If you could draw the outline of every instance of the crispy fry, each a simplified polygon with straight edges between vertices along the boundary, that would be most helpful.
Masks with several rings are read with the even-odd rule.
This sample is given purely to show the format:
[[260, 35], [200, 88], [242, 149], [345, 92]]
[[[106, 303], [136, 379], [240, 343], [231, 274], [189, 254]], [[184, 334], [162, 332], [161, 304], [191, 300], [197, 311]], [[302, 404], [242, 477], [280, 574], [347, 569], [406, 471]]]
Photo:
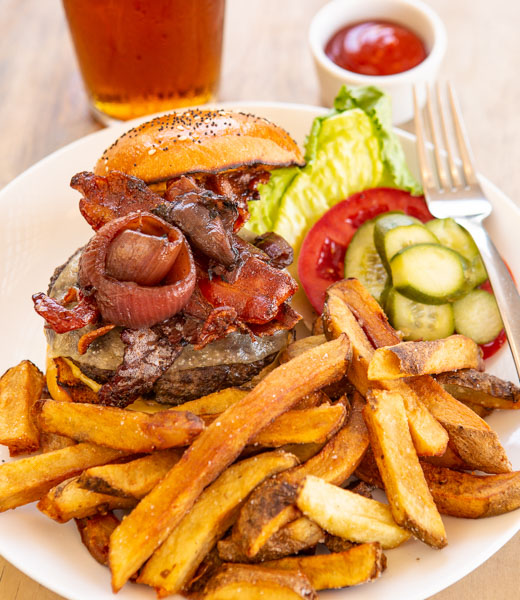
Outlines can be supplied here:
[[47, 361], [46, 376], [46, 383], [52, 398], [59, 401], [85, 402], [94, 404], [98, 403], [98, 397], [97, 393], [102, 385], [86, 377], [76, 365], [67, 359], [60, 357], [52, 358], [48, 357]]
[[221, 559], [228, 562], [256, 563], [280, 558], [294, 554], [313, 547], [320, 543], [325, 541], [325, 532], [315, 523], [305, 517], [300, 517], [285, 525], [273, 534], [262, 547], [255, 557], [250, 558], [244, 553], [240, 544], [231, 536], [218, 542], [218, 551]]
[[39, 449], [39, 432], [34, 422], [34, 413], [35, 405], [42, 393], [44, 382], [44, 377], [40, 370], [30, 361], [25, 360], [9, 370], [0, 378], [0, 444], [8, 446], [11, 456], [33, 452]]
[[465, 368], [478, 368], [482, 366], [482, 357], [480, 348], [473, 340], [461, 335], [453, 335], [447, 338], [430, 341], [414, 341], [402, 342], [390, 347], [381, 347], [376, 350], [368, 365], [368, 380], [373, 381], [398, 379], [406, 377], [440, 373]]
[[503, 474], [484, 476], [454, 471], [446, 468], [423, 464], [424, 473], [432, 494], [440, 512], [457, 517], [470, 518], [479, 518], [497, 515], [520, 508], [520, 471]]
[[325, 444], [322, 443], [318, 444], [309, 443], [311, 444], [287, 444], [279, 448], [280, 449], [293, 454], [299, 459], [300, 463], [306, 462], [307, 461], [318, 453], [322, 449]]
[[242, 509], [233, 532], [235, 540], [239, 542], [247, 556], [254, 557], [271, 536], [282, 526], [298, 516], [294, 504], [297, 485], [308, 475], [314, 475], [332, 483], [341, 484], [353, 473], [368, 447], [368, 435], [362, 415], [363, 399], [357, 393], [353, 400], [351, 415], [347, 424], [324, 447], [320, 452], [302, 465], [266, 482], [255, 491]]
[[315, 443], [325, 443], [343, 425], [346, 415], [346, 408], [340, 404], [332, 405], [326, 404], [317, 407], [290, 411], [282, 415], [253, 438], [251, 443], [266, 447], [278, 447], [288, 444], [298, 443], [302, 444]]
[[326, 337], [323, 334], [319, 335], [314, 335], [305, 337], [293, 342], [286, 347], [280, 354], [279, 360], [280, 364], [284, 363], [308, 350], [326, 342]]
[[478, 404], [472, 403], [466, 400], [459, 400], [474, 412], [480, 417], [484, 419], [490, 415], [494, 410], [490, 408], [486, 408]]
[[261, 481], [277, 472], [294, 466], [297, 462], [296, 456], [274, 451], [247, 459], [230, 467], [210, 486], [202, 494], [193, 507], [162, 545], [152, 556], [140, 573], [137, 581], [155, 587], [160, 597], [179, 592], [191, 579], [203, 559], [232, 524], [237, 514], [238, 506]]
[[24, 458], [17, 461], [0, 465], [0, 512], [35, 501], [59, 483], [77, 474], [87, 468], [111, 462], [126, 455], [126, 453], [116, 450], [83, 443], [44, 454]]
[[447, 544], [446, 533], [440, 516], [428, 488], [408, 429], [403, 400], [398, 393], [380, 390], [369, 391], [364, 412], [365, 419], [370, 435], [371, 444], [395, 521], [410, 531], [417, 537], [429, 545], [440, 548]]
[[109, 539], [111, 534], [120, 522], [111, 511], [104, 515], [96, 515], [80, 519], [76, 519], [76, 525], [80, 534], [82, 542], [94, 559], [102, 565], [108, 566], [108, 559]]
[[410, 532], [396, 524], [389, 506], [378, 501], [369, 499], [355, 493], [330, 484], [316, 477], [307, 476], [298, 492], [297, 504], [302, 512], [328, 532], [348, 540], [360, 543], [373, 542], [379, 542], [383, 548], [394, 548], [410, 538]]
[[491, 429], [487, 423], [466, 406], [455, 399], [447, 392], [432, 377], [419, 377], [409, 381], [410, 386], [422, 400], [436, 419], [441, 423], [448, 433], [452, 447], [463, 461], [472, 468], [491, 473], [504, 473], [512, 471], [510, 463], [496, 433]]
[[98, 514], [105, 514], [108, 510], [133, 508], [136, 503], [135, 499], [124, 498], [101, 494], [86, 490], [79, 486], [77, 476], [59, 484], [42, 496], [37, 505], [39, 510], [50, 518], [60, 523], [64, 523], [75, 518], [82, 518]]
[[422, 457], [421, 460], [430, 464], [456, 470], [472, 470], [458, 455], [452, 448], [449, 444], [446, 451], [442, 456], [434, 457]]
[[493, 375], [473, 369], [468, 369], [455, 372], [448, 372], [437, 375], [436, 379], [444, 388], [450, 394], [460, 401], [467, 402], [490, 409], [520, 409], [520, 388], [512, 383], [503, 380]]
[[78, 484], [85, 489], [102, 494], [127, 498], [141, 499], [160, 481], [180, 458], [182, 454], [181, 450], [171, 449], [158, 452], [126, 463], [100, 466], [85, 470], [78, 479]]
[[314, 589], [319, 590], [340, 588], [358, 585], [378, 578], [386, 568], [386, 559], [380, 544], [376, 542], [358, 545], [339, 553], [325, 554], [310, 556], [289, 557], [264, 563], [266, 567], [277, 569], [299, 570], [307, 576]]
[[317, 595], [307, 578], [300, 571], [289, 571], [270, 569], [256, 565], [231, 565], [224, 565], [221, 569], [208, 583], [204, 591], [204, 600], [229, 600], [233, 599], [248, 600], [317, 600]]
[[[399, 389], [404, 401], [411, 435], [418, 454], [422, 456], [443, 455], [448, 442], [448, 434], [429, 412], [413, 391], [402, 381], [369, 382], [367, 378], [368, 365], [374, 353], [372, 342], [375, 346], [397, 344], [400, 340], [396, 333], [389, 324], [386, 316], [375, 300], [356, 279], [348, 279], [336, 283], [328, 289], [324, 310], [324, 324], [328, 336], [335, 337], [343, 331], [349, 336], [353, 350], [353, 359], [348, 374], [350, 380], [364, 397], [369, 387], [379, 387], [385, 389]], [[359, 323], [363, 323], [369, 337], [365, 333]]]
[[[502, 474], [484, 476], [461, 472], [440, 466], [432, 465], [422, 461], [421, 465], [432, 496], [440, 512], [447, 515], [464, 518], [480, 518], [505, 513], [520, 507], [520, 475], [518, 471]], [[372, 452], [369, 450], [355, 473], [365, 481], [382, 488], [383, 484]]]
[[245, 397], [225, 411], [221, 416], [202, 432], [166, 476], [140, 503], [111, 535], [110, 562], [113, 590], [118, 591], [153, 552], [161, 544], [190, 509], [204, 488], [223, 472], [240, 454], [250, 439], [278, 416], [291, 408], [305, 395], [341, 378], [346, 371], [350, 352], [350, 346], [346, 337], [329, 342], [307, 352], [272, 371]]
[[293, 409], [298, 410], [319, 406], [330, 401], [330, 399], [324, 391], [319, 390], [304, 397]]
[[173, 410], [188, 411], [198, 415], [205, 415], [220, 414], [247, 395], [248, 391], [237, 387], [230, 387], [210, 394], [195, 400], [189, 401], [183, 404], [173, 408]]
[[188, 445], [204, 428], [204, 423], [200, 418], [190, 413], [167, 410], [152, 415], [118, 408], [97, 405], [62, 402], [48, 400], [43, 404], [39, 418], [39, 423], [42, 430], [67, 436], [82, 442], [87, 442], [135, 453]]

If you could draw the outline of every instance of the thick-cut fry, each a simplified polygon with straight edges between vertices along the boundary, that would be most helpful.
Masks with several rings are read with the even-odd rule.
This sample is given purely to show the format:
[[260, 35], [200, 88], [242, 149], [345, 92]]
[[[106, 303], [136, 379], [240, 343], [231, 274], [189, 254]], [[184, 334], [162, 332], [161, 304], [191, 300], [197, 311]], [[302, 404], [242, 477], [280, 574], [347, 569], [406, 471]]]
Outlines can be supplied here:
[[289, 444], [325, 443], [342, 425], [346, 416], [346, 408], [340, 404], [335, 405], [323, 405], [312, 408], [289, 411], [280, 416], [272, 423], [253, 438], [250, 443], [266, 447], [278, 447]]
[[430, 464], [456, 470], [472, 470], [458, 455], [452, 448], [449, 444], [446, 451], [442, 456], [430, 457], [422, 457], [421, 460]]
[[101, 494], [138, 499], [142, 498], [154, 488], [180, 458], [182, 454], [181, 450], [172, 449], [157, 452], [147, 456], [122, 464], [103, 465], [85, 470], [78, 479], [78, 484], [85, 489]]
[[56, 434], [40, 431], [40, 449], [42, 453], [45, 453], [61, 449], [70, 446], [75, 445], [78, 443], [70, 438]]
[[313, 335], [302, 338], [288, 345], [280, 354], [279, 361], [281, 364], [286, 362], [308, 350], [326, 342], [326, 337], [322, 334], [320, 335]]
[[263, 562], [267, 560], [272, 560], [295, 554], [315, 546], [319, 543], [325, 542], [325, 532], [315, 523], [305, 517], [300, 517], [284, 526], [272, 535], [253, 558], [248, 557], [244, 552], [240, 544], [231, 536], [218, 542], [218, 550], [220, 558], [224, 561], [245, 563], [254, 562]]
[[252, 437], [281, 414], [291, 408], [305, 395], [341, 378], [347, 369], [351, 347], [345, 335], [337, 340], [321, 345], [278, 367], [266, 376], [247, 396], [232, 406], [202, 432], [166, 476], [140, 503], [124, 520], [111, 536], [110, 561], [113, 590], [118, 591], [163, 541], [191, 508], [201, 492], [237, 458]]
[[111, 462], [128, 454], [117, 450], [83, 443], [44, 454], [24, 458], [17, 461], [0, 465], [0, 512], [35, 501], [57, 484], [77, 474], [87, 468]]
[[437, 375], [436, 379], [444, 388], [448, 392], [458, 400], [491, 409], [520, 409], [520, 388], [512, 383], [501, 379], [493, 375], [472, 369], [449, 372]]
[[98, 514], [103, 514], [110, 510], [132, 508], [138, 503], [135, 499], [112, 496], [98, 493], [83, 489], [78, 483], [78, 478], [76, 477], [59, 484], [42, 496], [37, 505], [38, 509], [52, 519], [60, 523], [65, 523], [72, 519], [78, 519]]
[[[369, 387], [379, 387], [387, 389], [399, 389], [405, 403], [410, 431], [417, 453], [422, 456], [443, 455], [448, 442], [448, 435], [404, 381], [369, 382], [367, 378], [368, 365], [374, 353], [374, 349], [360, 323], [366, 328], [372, 342], [375, 346], [397, 344], [400, 340], [396, 333], [389, 324], [386, 316], [375, 300], [356, 279], [347, 279], [328, 287], [323, 316], [327, 336], [336, 337], [343, 332], [348, 335], [353, 349], [353, 359], [348, 374], [350, 380], [361, 394], [365, 396]], [[355, 316], [359, 317], [359, 323]]]
[[470, 518], [479, 518], [497, 515], [520, 508], [520, 471], [503, 474], [484, 476], [454, 471], [446, 468], [423, 464], [424, 473], [432, 494], [440, 512], [457, 517]]
[[71, 361], [65, 358], [61, 357], [52, 358], [48, 357], [46, 368], [46, 381], [48, 389], [52, 398], [58, 401], [81, 402], [96, 404], [99, 402], [97, 393], [102, 385], [89, 378]]
[[348, 540], [360, 543], [373, 542], [379, 542], [383, 548], [394, 548], [410, 538], [410, 532], [398, 525], [395, 521], [389, 506], [375, 500], [369, 499], [355, 493], [330, 484], [316, 477], [307, 476], [298, 492], [297, 504], [301, 511], [328, 532]]
[[365, 419], [370, 435], [371, 444], [395, 521], [427, 544], [440, 548], [447, 544], [446, 535], [443, 523], [428, 488], [408, 429], [403, 400], [398, 393], [381, 390], [374, 390], [369, 392], [364, 412]]
[[308, 556], [289, 557], [264, 563], [266, 567], [277, 569], [299, 570], [307, 576], [314, 589], [318, 590], [342, 588], [361, 584], [378, 578], [386, 568], [386, 559], [380, 544], [376, 542], [361, 544], [340, 553], [324, 554]]
[[9, 370], [0, 378], [0, 444], [8, 446], [11, 456], [33, 452], [39, 449], [39, 432], [34, 421], [34, 414], [35, 404], [39, 399], [42, 393], [44, 382], [44, 376], [36, 366], [29, 361], [25, 360]]
[[39, 418], [40, 427], [45, 431], [70, 437], [81, 442], [86, 442], [135, 453], [145, 452], [187, 445], [204, 429], [204, 422], [198, 417], [190, 413], [167, 410], [153, 414], [148, 414], [112, 407], [88, 404], [48, 401], [43, 404]]
[[221, 569], [208, 583], [203, 594], [204, 600], [230, 600], [234, 599], [247, 600], [317, 600], [317, 594], [306, 577], [300, 571], [289, 571], [270, 569], [256, 565], [231, 565], [224, 565]]
[[[440, 512], [447, 515], [464, 518], [478, 518], [496, 515], [520, 508], [520, 472], [517, 471], [503, 474], [491, 475], [478, 475], [456, 471], [448, 468], [421, 462], [424, 474], [432, 496]], [[383, 484], [372, 452], [368, 451], [355, 474], [375, 486], [382, 488]]]
[[247, 395], [248, 391], [237, 387], [231, 387], [210, 394], [195, 400], [189, 401], [172, 408], [173, 410], [184, 411], [188, 411], [197, 415], [205, 415], [220, 414]]
[[463, 461], [472, 468], [489, 473], [505, 473], [511, 471], [511, 465], [497, 435], [486, 422], [469, 408], [454, 398], [438, 383], [430, 377], [418, 377], [408, 382], [410, 386], [422, 400], [436, 419], [440, 422], [447, 432], [450, 438], [450, 444]]
[[111, 534], [120, 522], [111, 511], [106, 514], [102, 515], [97, 515], [80, 519], [76, 519], [76, 525], [80, 534], [82, 542], [94, 559], [102, 565], [108, 566], [108, 559], [109, 539]]
[[390, 347], [381, 347], [376, 350], [368, 366], [368, 379], [371, 381], [400, 379], [406, 377], [440, 373], [459, 369], [472, 368], [478, 368], [482, 366], [482, 357], [480, 348], [473, 340], [461, 335], [453, 335], [447, 338], [430, 341], [414, 341], [402, 342]]
[[255, 490], [241, 511], [233, 532], [234, 539], [240, 543], [247, 556], [254, 557], [271, 536], [282, 526], [298, 516], [294, 506], [296, 488], [306, 475], [313, 475], [335, 484], [341, 484], [352, 474], [361, 460], [369, 444], [368, 435], [362, 415], [364, 402], [360, 395], [356, 394], [353, 400], [351, 415], [347, 424], [324, 447], [320, 452], [302, 465], [266, 482]]
[[244, 460], [230, 467], [210, 486], [202, 494], [193, 507], [171, 534], [145, 565], [138, 578], [139, 582], [155, 587], [160, 597], [179, 592], [190, 580], [203, 559], [232, 524], [237, 514], [238, 507], [252, 490], [265, 478], [295, 465], [298, 460], [293, 456], [279, 451], [264, 454]]

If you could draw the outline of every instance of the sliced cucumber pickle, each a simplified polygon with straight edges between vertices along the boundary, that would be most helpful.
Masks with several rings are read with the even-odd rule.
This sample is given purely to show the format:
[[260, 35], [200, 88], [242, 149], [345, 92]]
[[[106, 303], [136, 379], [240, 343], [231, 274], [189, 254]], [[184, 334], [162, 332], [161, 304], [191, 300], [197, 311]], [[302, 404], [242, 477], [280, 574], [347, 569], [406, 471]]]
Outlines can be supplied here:
[[469, 263], [465, 273], [468, 291], [484, 282], [487, 278], [487, 273], [478, 249], [472, 237], [469, 232], [458, 224], [451, 218], [444, 219], [435, 219], [428, 222], [425, 225], [437, 238], [441, 244], [456, 251], [464, 257]]
[[458, 252], [437, 244], [426, 243], [406, 247], [395, 255], [390, 262], [393, 285], [400, 293], [412, 300], [428, 304], [443, 304], [455, 300], [464, 292], [466, 283], [464, 272], [464, 259]]
[[433, 244], [438, 243], [437, 239], [423, 224], [413, 224], [396, 227], [387, 231], [383, 238], [382, 245], [378, 250], [381, 256], [383, 263], [390, 272], [390, 260], [401, 250], [409, 246], [422, 243], [429, 243]]
[[454, 332], [454, 316], [452, 307], [449, 303], [438, 305], [419, 303], [407, 298], [392, 288], [388, 293], [385, 306], [385, 310], [393, 327], [402, 332], [405, 340], [433, 340], [447, 337]]
[[459, 333], [471, 338], [478, 344], [485, 344], [494, 340], [503, 328], [503, 324], [494, 295], [482, 289], [477, 289], [470, 292], [453, 304], [454, 317], [455, 321], [455, 330]]
[[388, 281], [388, 275], [374, 244], [374, 221], [370, 220], [361, 225], [352, 238], [350, 242], [345, 255], [344, 272], [346, 277], [356, 277], [369, 291], [378, 302], [381, 302], [381, 296]]

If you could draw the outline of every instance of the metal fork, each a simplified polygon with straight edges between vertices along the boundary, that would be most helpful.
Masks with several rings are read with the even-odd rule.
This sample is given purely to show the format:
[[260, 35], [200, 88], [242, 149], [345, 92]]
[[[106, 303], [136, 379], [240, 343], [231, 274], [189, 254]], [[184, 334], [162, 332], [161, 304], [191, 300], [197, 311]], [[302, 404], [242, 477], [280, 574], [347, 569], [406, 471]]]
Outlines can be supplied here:
[[[436, 101], [441, 128], [435, 118], [434, 104], [429, 86], [427, 88], [426, 114], [434, 150], [434, 161], [437, 178], [431, 169], [426, 148], [425, 130], [418, 102], [416, 87], [413, 88], [417, 148], [420, 168], [424, 191], [429, 210], [437, 218], [452, 218], [471, 234], [480, 251], [484, 263], [494, 292], [518, 374], [520, 379], [520, 297], [508, 269], [483, 226], [483, 220], [492, 213], [492, 205], [483, 193], [473, 166], [474, 162], [457, 100], [451, 86], [447, 85], [454, 135], [460, 159], [456, 158], [454, 149], [449, 134], [448, 121], [438, 85], [436, 87]], [[441, 138], [446, 152], [441, 151], [440, 142]], [[458, 163], [463, 163], [460, 171]]]

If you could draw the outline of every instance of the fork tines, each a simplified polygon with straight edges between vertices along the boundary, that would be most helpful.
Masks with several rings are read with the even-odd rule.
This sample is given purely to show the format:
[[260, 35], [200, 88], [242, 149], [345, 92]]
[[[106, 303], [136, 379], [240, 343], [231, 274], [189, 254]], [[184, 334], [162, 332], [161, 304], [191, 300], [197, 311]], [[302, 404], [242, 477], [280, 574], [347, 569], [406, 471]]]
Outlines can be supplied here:
[[[418, 153], [422, 179], [425, 188], [437, 189], [441, 192], [464, 189], [479, 184], [473, 167], [473, 158], [456, 96], [449, 82], [447, 88], [448, 99], [451, 110], [446, 111], [440, 90], [439, 84], [435, 84], [435, 99], [428, 84], [426, 88], [426, 104], [425, 111], [427, 127], [434, 149], [435, 171], [431, 170], [425, 149], [425, 144], [428, 140], [419, 105], [416, 85], [413, 89], [415, 116], [415, 127], [418, 144]], [[462, 172], [456, 159], [457, 154], [462, 162]], [[451, 119], [446, 118], [447, 111], [451, 113]], [[438, 175], [435, 179], [434, 171]]]

